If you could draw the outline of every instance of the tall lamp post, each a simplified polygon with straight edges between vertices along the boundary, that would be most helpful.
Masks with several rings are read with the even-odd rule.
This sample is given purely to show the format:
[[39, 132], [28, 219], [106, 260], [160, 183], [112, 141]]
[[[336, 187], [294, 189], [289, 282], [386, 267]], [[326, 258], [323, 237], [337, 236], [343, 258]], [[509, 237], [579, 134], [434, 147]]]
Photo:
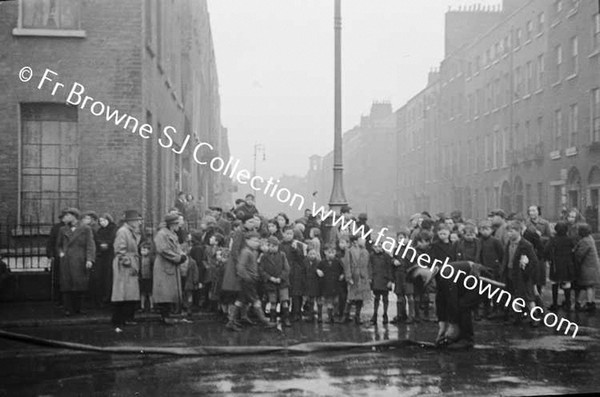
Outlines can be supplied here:
[[[257, 164], [257, 156], [262, 153], [262, 161], [265, 161], [266, 159], [265, 147], [263, 144], [255, 143], [254, 147], [253, 162], [253, 175], [251, 176], [255, 177], [256, 176]], [[256, 201], [256, 196], [255, 198], [255, 203]]]
[[[334, 151], [333, 174], [333, 184], [329, 204], [330, 209], [339, 212], [341, 208], [347, 204], [343, 186], [343, 167], [342, 144], [341, 105], [341, 0], [335, 0], [334, 13], [334, 31], [335, 35], [334, 42], [335, 50], [334, 62], [335, 88], [334, 111]], [[334, 235], [332, 232], [332, 226], [328, 223], [327, 228], [328, 235], [326, 241], [333, 241]], [[328, 219], [326, 222], [330, 223], [332, 219]]]

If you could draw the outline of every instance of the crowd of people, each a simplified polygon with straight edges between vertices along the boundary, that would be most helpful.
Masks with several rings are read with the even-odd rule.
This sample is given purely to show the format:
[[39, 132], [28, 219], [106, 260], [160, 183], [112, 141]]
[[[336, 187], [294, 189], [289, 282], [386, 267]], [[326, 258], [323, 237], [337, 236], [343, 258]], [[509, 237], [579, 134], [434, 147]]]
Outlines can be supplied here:
[[[497, 319], [518, 324], [524, 318], [510, 313], [505, 307], [478, 297], [467, 302], [454, 299], [456, 288], [439, 277], [425, 274], [409, 257], [389, 254], [378, 244], [342, 229], [328, 227], [306, 210], [304, 216], [293, 221], [283, 212], [270, 219], [257, 211], [253, 195], [249, 194], [228, 211], [212, 206], [195, 229], [190, 229], [183, 210], [183, 195], [156, 229], [144, 228], [141, 215], [135, 210], [127, 210], [117, 226], [110, 215], [66, 209], [61, 214], [61, 222], [54, 225], [48, 244], [48, 256], [53, 258], [53, 270], [66, 316], [81, 312], [82, 294], [87, 291], [94, 304], [111, 302], [113, 306], [113, 324], [116, 332], [122, 332], [125, 325], [134, 323], [135, 310], [157, 310], [164, 325], [174, 325], [173, 313], [182, 313], [180, 321], [191, 321], [195, 309], [199, 308], [220, 314], [228, 330], [239, 331], [245, 326], [259, 324], [268, 329], [280, 323], [285, 328], [298, 321], [362, 324], [361, 312], [365, 302], [373, 300], [375, 310], [369, 322], [377, 326], [381, 307], [381, 322], [399, 324], [428, 320], [441, 322], [437, 342], [473, 344], [472, 319]], [[526, 217], [508, 216], [500, 209], [492, 211], [484, 221], [463, 220], [460, 212], [432, 216], [426, 211], [413, 215], [408, 226], [399, 230], [397, 240], [411, 241], [418, 254], [428, 253], [432, 259], [448, 260], [457, 268], [465, 268], [465, 274], [483, 274], [502, 285], [515, 296], [523, 297], [530, 309], [537, 305], [543, 307], [542, 292], [549, 279], [553, 299], [547, 310], [595, 312], [595, 288], [600, 281], [600, 263], [590, 227], [574, 208], [554, 226], [542, 218], [539, 206], [530, 206]], [[370, 230], [364, 212], [355, 219], [349, 206], [341, 208], [341, 214]], [[397, 294], [395, 316], [389, 319], [389, 295]], [[565, 298], [559, 305], [559, 290]], [[532, 320], [530, 325], [538, 326], [539, 322]]]

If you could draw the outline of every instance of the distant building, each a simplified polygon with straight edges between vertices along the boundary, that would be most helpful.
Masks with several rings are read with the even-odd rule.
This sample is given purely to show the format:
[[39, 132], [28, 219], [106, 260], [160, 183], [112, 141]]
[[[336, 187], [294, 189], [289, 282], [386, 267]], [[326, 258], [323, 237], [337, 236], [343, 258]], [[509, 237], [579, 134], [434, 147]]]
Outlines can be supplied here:
[[[5, 56], [0, 58], [0, 133], [2, 140], [0, 153], [0, 250], [14, 243], [30, 224], [42, 224], [35, 232], [43, 235], [57, 218], [60, 209], [68, 206], [111, 213], [118, 219], [127, 208], [139, 209], [149, 223], [156, 225], [175, 201], [177, 192], [183, 191], [198, 198], [200, 208], [230, 202], [230, 181], [194, 161], [194, 147], [199, 141], [211, 144], [214, 151], [197, 153], [201, 161], [217, 155], [228, 159], [227, 130], [221, 126], [218, 79], [209, 17], [206, 0], [183, 0], [168, 3], [156, 0], [107, 1], [21, 0], [0, 3], [0, 46]], [[105, 115], [95, 116], [90, 112], [91, 101], [83, 108], [66, 104], [67, 94], [75, 81], [85, 87], [85, 94], [138, 120], [152, 127], [153, 133], [148, 139], [107, 121]], [[65, 84], [52, 95], [53, 82], [37, 88], [46, 68], [56, 72], [53, 80]], [[170, 134], [173, 140], [169, 148], [162, 147], [158, 138], [167, 139], [159, 132], [170, 125], [178, 132]], [[34, 76], [28, 84], [19, 80], [19, 70], [25, 66], [31, 67]]]

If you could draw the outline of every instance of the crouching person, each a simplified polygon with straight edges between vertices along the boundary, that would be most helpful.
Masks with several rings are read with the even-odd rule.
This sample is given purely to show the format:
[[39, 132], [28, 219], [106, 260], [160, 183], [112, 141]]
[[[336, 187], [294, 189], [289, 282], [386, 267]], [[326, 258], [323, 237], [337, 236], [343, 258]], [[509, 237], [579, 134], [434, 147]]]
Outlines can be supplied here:
[[257, 232], [251, 231], [245, 234], [245, 245], [242, 249], [236, 265], [236, 273], [240, 280], [240, 299], [234, 304], [238, 307], [245, 306], [251, 304], [255, 314], [259, 321], [267, 328], [275, 327], [276, 323], [270, 323], [265, 316], [257, 290], [259, 279], [258, 260], [258, 250], [260, 243], [260, 236]]
[[[464, 283], [466, 277], [473, 276], [478, 278], [482, 272], [486, 270], [482, 265], [467, 261], [457, 261], [436, 266], [426, 282], [426, 285], [435, 277], [437, 287], [436, 300], [436, 305], [439, 329], [435, 345], [453, 348], [468, 348], [474, 345], [474, 335], [472, 315], [472, 310], [482, 301], [477, 289], [472, 290], [466, 289]], [[429, 272], [425, 268], [420, 271]]]

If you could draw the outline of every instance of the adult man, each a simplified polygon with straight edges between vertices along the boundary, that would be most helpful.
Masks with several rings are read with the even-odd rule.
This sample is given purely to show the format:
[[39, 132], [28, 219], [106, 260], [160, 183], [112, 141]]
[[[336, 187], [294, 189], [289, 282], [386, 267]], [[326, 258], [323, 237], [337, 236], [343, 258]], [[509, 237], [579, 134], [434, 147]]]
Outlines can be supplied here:
[[92, 230], [89, 226], [79, 222], [80, 212], [75, 208], [68, 208], [63, 218], [65, 225], [60, 229], [56, 249], [60, 258], [60, 284], [66, 316], [76, 313], [81, 313], [82, 293], [88, 290], [88, 282], [89, 272], [95, 259], [95, 244]]
[[208, 208], [212, 211], [212, 215], [216, 220], [216, 224], [218, 228], [220, 228], [225, 236], [229, 236], [229, 235], [231, 231], [231, 224], [228, 220], [223, 217], [223, 211], [221, 207], [212, 207]]
[[[363, 235], [367, 235], [371, 229], [369, 225], [367, 223], [368, 217], [366, 213], [360, 213], [358, 216], [358, 220], [356, 223], [356, 227], [357, 231], [362, 225], [363, 229]], [[367, 250], [371, 253], [373, 244], [371, 239], [367, 239], [366, 242], [366, 246]]]
[[183, 192], [178, 192], [178, 197], [175, 203], [175, 207], [179, 213], [184, 214], [186, 213], [187, 206], [188, 204], [186, 198], [186, 194]]
[[236, 209], [236, 213], [240, 211], [242, 211], [247, 214], [252, 216], [260, 214], [255, 205], [255, 196], [252, 194], [247, 194], [245, 197], [244, 204], [238, 209]]
[[136, 306], [140, 299], [139, 280], [140, 264], [139, 245], [142, 238], [141, 230], [142, 218], [140, 214], [134, 210], [127, 210], [124, 215], [123, 219], [124, 223], [117, 232], [114, 243], [114, 248], [115, 256], [112, 264], [113, 270], [113, 276], [112, 295], [111, 300], [113, 304], [113, 313], [112, 322], [116, 332], [118, 333], [122, 332], [122, 326], [129, 322], [132, 323]]
[[152, 293], [155, 304], [159, 306], [162, 322], [166, 325], [171, 325], [173, 324], [169, 317], [171, 305], [180, 303], [182, 287], [179, 266], [184, 263], [187, 259], [179, 244], [177, 233], [181, 225], [180, 216], [169, 212], [164, 219], [164, 226], [160, 228], [154, 239], [156, 254], [153, 271], [153, 286]]

